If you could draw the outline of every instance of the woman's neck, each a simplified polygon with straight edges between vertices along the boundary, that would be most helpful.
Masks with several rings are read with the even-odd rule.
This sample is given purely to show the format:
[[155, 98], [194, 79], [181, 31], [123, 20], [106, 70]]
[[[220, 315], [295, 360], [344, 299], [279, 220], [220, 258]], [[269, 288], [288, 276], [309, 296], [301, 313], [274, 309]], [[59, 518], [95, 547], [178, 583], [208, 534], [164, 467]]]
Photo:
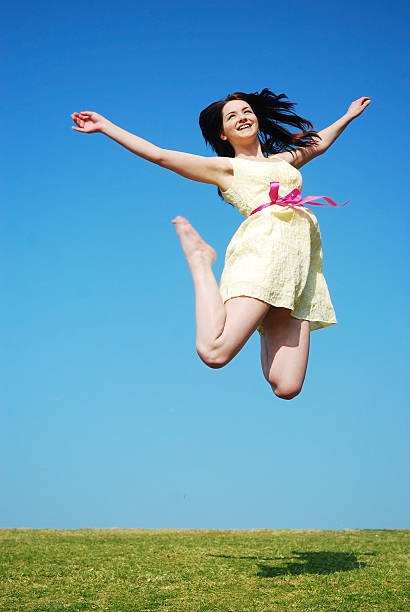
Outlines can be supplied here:
[[265, 159], [262, 150], [260, 142], [259, 141], [253, 145], [240, 145], [235, 147], [235, 157], [240, 157], [250, 159]]

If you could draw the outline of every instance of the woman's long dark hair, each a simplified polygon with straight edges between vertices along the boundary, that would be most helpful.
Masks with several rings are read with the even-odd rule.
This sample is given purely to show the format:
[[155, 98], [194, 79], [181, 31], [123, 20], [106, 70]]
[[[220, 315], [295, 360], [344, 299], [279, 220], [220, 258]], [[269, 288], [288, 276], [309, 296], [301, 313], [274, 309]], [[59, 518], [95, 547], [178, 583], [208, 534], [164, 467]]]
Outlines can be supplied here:
[[[206, 143], [220, 156], [235, 157], [235, 151], [230, 143], [221, 139], [220, 135], [223, 130], [222, 110], [226, 103], [233, 100], [243, 100], [248, 103], [257, 117], [259, 126], [259, 137], [262, 151], [265, 156], [286, 151], [293, 151], [292, 147], [302, 147], [307, 148], [316, 144], [315, 140], [320, 140], [320, 136], [313, 128], [313, 124], [308, 120], [297, 115], [291, 110], [296, 104], [282, 99], [287, 97], [284, 93], [277, 95], [265, 87], [261, 92], [250, 93], [238, 92], [228, 95], [225, 99], [213, 103], [200, 112], [199, 124]], [[303, 131], [293, 134], [284, 127], [284, 125], [293, 126]]]

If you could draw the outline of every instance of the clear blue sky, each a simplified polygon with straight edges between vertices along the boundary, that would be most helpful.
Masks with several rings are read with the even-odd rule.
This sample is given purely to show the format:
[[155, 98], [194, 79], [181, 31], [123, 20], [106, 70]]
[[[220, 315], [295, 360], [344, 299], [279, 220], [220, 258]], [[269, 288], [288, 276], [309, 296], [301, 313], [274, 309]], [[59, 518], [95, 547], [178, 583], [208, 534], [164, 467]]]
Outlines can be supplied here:
[[[409, 85], [403, 76], [409, 9], [405, 2], [284, 3], [248, 2], [100, 2], [24, 2], [2, 9], [3, 94], [1, 246], [1, 474], [0, 527], [67, 528], [95, 527], [244, 528], [403, 528], [409, 526], [408, 450], [409, 338], [408, 229], [409, 225], [407, 147]], [[244, 217], [218, 198], [215, 187], [193, 182], [140, 159], [101, 134], [85, 135], [72, 130], [71, 112], [93, 109], [130, 131], [163, 147], [208, 155], [197, 121], [203, 107], [235, 90], [256, 91], [265, 87], [287, 95], [299, 115], [309, 118], [317, 131], [336, 121], [356, 98], [369, 95], [372, 103], [347, 128], [327, 153], [302, 168], [304, 194], [324, 194], [349, 205], [341, 209], [312, 207], [319, 218], [323, 241], [324, 270], [339, 324], [312, 332], [309, 366], [303, 392], [289, 403], [274, 397], [260, 370], [258, 333], [224, 370], [210, 370], [195, 353], [194, 302], [190, 274], [170, 219], [179, 214], [187, 217], [219, 254], [213, 269], [219, 279], [227, 244]]]

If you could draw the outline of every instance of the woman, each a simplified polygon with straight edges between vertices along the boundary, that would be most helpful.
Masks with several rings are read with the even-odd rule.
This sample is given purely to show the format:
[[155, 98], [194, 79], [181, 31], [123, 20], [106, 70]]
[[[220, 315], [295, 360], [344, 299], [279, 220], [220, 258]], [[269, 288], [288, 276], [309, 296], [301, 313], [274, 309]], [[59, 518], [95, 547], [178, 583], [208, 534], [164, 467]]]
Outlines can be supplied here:
[[233, 237], [227, 249], [225, 264], [219, 288], [211, 268], [216, 253], [199, 235], [185, 218], [178, 216], [173, 221], [193, 278], [196, 306], [196, 348], [201, 359], [212, 368], [224, 367], [240, 350], [255, 330], [259, 329], [261, 340], [261, 361], [264, 375], [277, 397], [290, 400], [299, 393], [304, 381], [309, 353], [310, 331], [337, 323], [322, 270], [321, 236], [316, 217], [303, 203], [321, 197], [336, 205], [329, 197], [313, 196], [300, 200], [302, 177], [297, 169], [327, 150], [353, 118], [361, 114], [370, 101], [366, 96], [355, 100], [339, 120], [320, 132], [312, 130], [291, 134], [283, 125], [314, 127], [311, 123], [289, 111], [295, 104], [281, 100], [285, 94], [277, 96], [266, 88], [260, 93], [249, 94], [238, 92], [208, 106], [200, 114], [200, 126], [205, 139], [217, 153], [216, 158], [163, 149], [122, 129], [94, 111], [73, 112], [74, 130], [85, 133], [101, 132], [139, 156], [192, 180], [217, 185], [220, 196], [234, 205], [247, 217]]

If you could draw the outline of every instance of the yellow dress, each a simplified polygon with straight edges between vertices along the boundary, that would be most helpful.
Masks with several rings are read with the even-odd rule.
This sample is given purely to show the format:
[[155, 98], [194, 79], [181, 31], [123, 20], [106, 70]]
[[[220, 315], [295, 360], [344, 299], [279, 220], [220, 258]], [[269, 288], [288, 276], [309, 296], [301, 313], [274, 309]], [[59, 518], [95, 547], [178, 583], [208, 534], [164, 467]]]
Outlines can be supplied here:
[[[276, 307], [284, 307], [291, 310], [291, 316], [309, 321], [311, 331], [338, 323], [322, 270], [322, 253], [321, 236], [318, 221], [313, 212], [304, 206], [286, 207], [276, 204], [269, 206], [250, 216], [251, 211], [270, 200], [269, 193], [271, 181], [279, 181], [278, 197], [283, 197], [296, 188], [302, 191], [302, 174], [285, 160], [276, 157], [264, 162], [235, 158], [230, 159], [234, 171], [233, 182], [228, 190], [221, 192], [224, 199], [235, 206], [247, 219], [242, 223], [232, 238], [227, 248], [224, 267], [219, 284], [220, 293], [224, 302], [234, 297], [245, 296], [256, 298]], [[257, 329], [263, 334], [263, 325]]]

